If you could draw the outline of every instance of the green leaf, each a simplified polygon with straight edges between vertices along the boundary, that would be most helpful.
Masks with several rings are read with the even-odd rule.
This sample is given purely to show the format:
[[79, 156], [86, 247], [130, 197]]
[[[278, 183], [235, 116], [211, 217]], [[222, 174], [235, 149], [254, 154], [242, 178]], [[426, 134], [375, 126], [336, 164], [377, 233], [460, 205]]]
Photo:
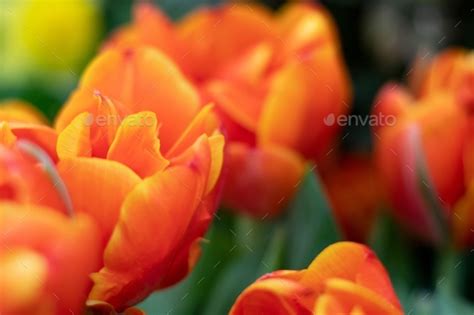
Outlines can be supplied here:
[[316, 176], [312, 168], [307, 170], [305, 175], [294, 198], [290, 203], [287, 210], [287, 248], [286, 252], [285, 267], [291, 269], [299, 269], [306, 268], [311, 262], [317, 254], [329, 245], [342, 239], [342, 237], [337, 226], [330, 206], [327, 200], [319, 180]]

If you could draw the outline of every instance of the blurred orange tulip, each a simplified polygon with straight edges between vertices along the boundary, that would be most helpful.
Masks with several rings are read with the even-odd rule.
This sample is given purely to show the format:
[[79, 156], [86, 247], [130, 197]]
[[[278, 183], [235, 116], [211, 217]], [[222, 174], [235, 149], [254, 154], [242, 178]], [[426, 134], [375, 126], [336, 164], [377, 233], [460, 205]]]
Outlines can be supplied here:
[[59, 133], [57, 148], [59, 158], [58, 169], [69, 190], [75, 211], [91, 215], [100, 226], [104, 248], [103, 268], [92, 276], [95, 284], [90, 294], [90, 299], [107, 302], [120, 311], [139, 302], [155, 290], [174, 284], [190, 272], [199, 256], [199, 241], [206, 231], [217, 207], [223, 158], [224, 139], [219, 130], [218, 121], [209, 106], [201, 107], [199, 95], [169, 59], [157, 50], [144, 47], [122, 49], [109, 49], [95, 58], [85, 72], [76, 91], [71, 96], [57, 120], [56, 127]]
[[133, 23], [120, 29], [110, 40], [105, 47], [128, 47], [140, 44], [150, 45], [165, 52], [180, 66], [182, 70], [198, 87], [204, 99], [216, 103], [216, 110], [224, 125], [228, 140], [228, 161], [229, 175], [224, 188], [224, 204], [230, 208], [239, 210], [258, 216], [277, 215], [292, 195], [303, 174], [305, 159], [320, 160], [326, 156], [340, 128], [336, 124], [328, 125], [324, 123], [324, 118], [331, 114], [336, 116], [348, 113], [351, 95], [349, 79], [342, 58], [334, 24], [329, 15], [321, 6], [299, 3], [290, 4], [275, 15], [265, 8], [253, 5], [235, 3], [214, 8], [197, 10], [174, 25], [166, 16], [149, 4], [140, 4], [135, 7]]
[[321, 315], [346, 314], [403, 314], [400, 304], [393, 289], [389, 278], [383, 266], [372, 251], [364, 245], [348, 242], [341, 242], [329, 246], [316, 257], [307, 269], [294, 271], [290, 270], [279, 270], [263, 276], [243, 291], [237, 299], [230, 312], [231, 315], [272, 314], [296, 314], [300, 315], [313, 314]]
[[[376, 153], [382, 179], [397, 216], [412, 230], [424, 239], [440, 242], [442, 237], [432, 212], [432, 206], [427, 204], [421, 193], [423, 185], [433, 190], [443, 209], [441, 219], [451, 223], [458, 241], [465, 242], [467, 238], [474, 240], [468, 226], [474, 226], [474, 222], [466, 209], [472, 207], [472, 196], [467, 188], [471, 185], [470, 172], [472, 164], [472, 135], [474, 131], [474, 61], [473, 54], [460, 50], [449, 50], [440, 54], [422, 73], [416, 97], [403, 88], [392, 84], [385, 87], [380, 93], [373, 111], [393, 116], [397, 122], [392, 126], [380, 126], [374, 130], [376, 141]], [[425, 162], [429, 183], [420, 179], [420, 160]]]
[[0, 313], [4, 314], [27, 315], [48, 315], [81, 314], [84, 308], [87, 295], [92, 285], [89, 274], [97, 269], [100, 265], [100, 255], [99, 236], [96, 226], [89, 218], [80, 214], [73, 218], [69, 218], [49, 208], [32, 205], [25, 205], [1, 201], [0, 206], [0, 277]]
[[326, 167], [322, 171], [322, 177], [328, 196], [330, 202], [336, 218], [347, 239], [362, 242], [366, 241], [373, 226], [377, 213], [383, 202], [383, 192], [380, 186], [380, 179], [370, 156], [362, 154], [352, 153], [342, 157]]

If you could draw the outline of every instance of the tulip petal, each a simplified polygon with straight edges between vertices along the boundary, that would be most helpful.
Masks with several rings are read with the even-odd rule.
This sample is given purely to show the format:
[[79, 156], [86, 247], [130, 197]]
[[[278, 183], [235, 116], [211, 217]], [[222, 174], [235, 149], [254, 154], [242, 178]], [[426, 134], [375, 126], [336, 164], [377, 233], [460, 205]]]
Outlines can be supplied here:
[[179, 155], [195, 142], [198, 138], [200, 136], [203, 134], [210, 136], [218, 127], [219, 122], [218, 119], [212, 111], [213, 107], [212, 105], [207, 105], [202, 108], [199, 113], [195, 116], [193, 120], [179, 138], [168, 151], [164, 156], [170, 157]]
[[326, 154], [329, 146], [340, 127], [336, 124], [326, 124], [324, 119], [330, 115], [337, 117], [347, 112], [350, 95], [348, 79], [340, 59], [339, 54], [334, 47], [327, 45], [317, 50], [310, 58], [301, 62], [293, 62], [289, 63], [276, 73], [264, 104], [257, 131], [258, 142], [262, 144], [277, 144], [291, 148], [301, 153], [308, 158], [318, 158]]
[[163, 286], [162, 281], [182, 249], [187, 247], [186, 241], [188, 232], [204, 192], [210, 165], [210, 152], [208, 148], [204, 155], [197, 155], [185, 164], [172, 164], [164, 170], [152, 176], [145, 179], [130, 192], [123, 204], [119, 220], [106, 249], [104, 257], [104, 267], [100, 272], [93, 275], [95, 285], [89, 298], [107, 301], [119, 310], [136, 303], [144, 298], [152, 291]]
[[170, 163], [162, 155], [160, 151], [160, 142], [157, 137], [158, 131], [158, 123], [155, 114], [151, 112], [141, 112], [126, 117], [122, 122], [111, 145], [107, 155], [107, 159], [114, 160], [126, 165], [136, 172], [139, 176], [144, 177], [150, 176], [166, 167]]
[[345, 314], [349, 313], [348, 312], [347, 310], [341, 302], [333, 296], [325, 293], [326, 294], [321, 294], [317, 299], [315, 306], [315, 308], [313, 314], [322, 315]]
[[247, 130], [254, 132], [257, 128], [258, 120], [262, 106], [262, 100], [264, 97], [264, 90], [240, 85], [229, 82], [216, 80], [209, 83], [205, 86], [205, 92], [211, 100], [215, 101], [220, 110], [230, 117], [233, 121], [240, 125]]
[[12, 132], [18, 139], [22, 139], [30, 141], [39, 146], [54, 160], [57, 160], [56, 148], [57, 134], [53, 129], [47, 126], [43, 125], [32, 124], [26, 123], [22, 123], [10, 122], [9, 126]]
[[228, 172], [226, 175], [226, 184], [224, 188], [224, 204], [232, 209], [238, 209], [252, 214], [261, 216], [278, 214], [285, 204], [292, 196], [296, 189], [295, 187], [303, 175], [304, 169], [304, 161], [295, 153], [282, 147], [274, 146], [269, 146], [258, 148], [252, 148], [244, 144], [238, 143], [230, 143], [227, 148], [228, 152], [226, 163], [228, 167]]
[[383, 297], [393, 305], [399, 307], [399, 303], [391, 285], [388, 275], [383, 266], [372, 251], [364, 245], [350, 242], [339, 242], [328, 247], [319, 254], [313, 261], [308, 268], [301, 281], [301, 283], [309, 287], [314, 288], [316, 292], [323, 292], [325, 284], [328, 279], [337, 278], [343, 279], [357, 283], [373, 291]]
[[80, 87], [91, 90], [97, 90], [102, 94], [124, 105], [125, 115], [136, 112], [149, 110], [155, 112], [161, 124], [161, 144], [165, 152], [176, 141], [198, 111], [200, 99], [197, 92], [169, 59], [159, 51], [148, 47], [141, 46], [137, 48], [123, 49], [109, 49], [99, 55], [88, 67], [80, 82]]
[[263, 41], [273, 41], [277, 39], [273, 27], [270, 12], [263, 7], [254, 5], [236, 4], [224, 6], [215, 10], [203, 9], [196, 11], [185, 18], [177, 25], [178, 38], [184, 43], [184, 56], [178, 60], [185, 72], [198, 81], [211, 77], [224, 65], [242, 54], [249, 48]]
[[[91, 284], [88, 275], [100, 266], [100, 256], [99, 235], [95, 225], [88, 217], [80, 214], [73, 219], [67, 217], [53, 209], [31, 205], [21, 205], [14, 203], [0, 202], [0, 230], [5, 232], [0, 234], [0, 258], [8, 247], [12, 249], [18, 248], [27, 249], [41, 255], [48, 261], [47, 280], [43, 287], [48, 288], [43, 293], [41, 299], [37, 301], [33, 308], [25, 310], [25, 314], [44, 314], [54, 304], [56, 314], [82, 313], [84, 303]], [[5, 292], [1, 286], [6, 284], [2, 279], [0, 286], [0, 296]], [[0, 306], [1, 312], [4, 305], [3, 300]], [[52, 271], [51, 266], [55, 266]]]
[[344, 279], [332, 278], [327, 281], [325, 292], [333, 296], [338, 300], [343, 302], [344, 304], [352, 306], [358, 306], [363, 309], [366, 314], [369, 315], [385, 314], [390, 315], [401, 315], [403, 314], [399, 306], [392, 304], [382, 296], [366, 287]]
[[7, 312], [20, 309], [33, 308], [36, 302], [42, 298], [44, 287], [47, 281], [48, 263], [46, 259], [39, 254], [31, 250], [23, 249], [12, 249], [9, 251], [0, 251], [0, 277], [2, 280], [0, 283], [0, 309]]
[[177, 40], [174, 28], [171, 22], [164, 12], [157, 7], [145, 2], [139, 2], [134, 5], [133, 12], [133, 24], [120, 29], [106, 42], [106, 48], [115, 47], [127, 48], [134, 47], [143, 44], [157, 48], [175, 59], [178, 57], [178, 47], [180, 47]]
[[0, 102], [0, 121], [20, 122], [38, 124], [46, 124], [46, 118], [32, 105], [28, 103], [18, 100], [8, 100]]
[[118, 162], [93, 158], [73, 158], [59, 161], [57, 167], [60, 175], [67, 187], [72, 200], [74, 211], [78, 213], [86, 213], [94, 219], [100, 228], [103, 244], [107, 242], [118, 220], [120, 212], [120, 208], [127, 195], [141, 180], [133, 171]]
[[70, 124], [61, 131], [58, 136], [56, 148], [59, 159], [63, 159], [75, 157], [90, 157], [92, 154], [92, 147], [90, 139], [91, 130], [89, 122], [91, 117], [91, 113], [84, 112], [75, 117]]
[[258, 314], [279, 314], [283, 315], [290, 314], [298, 315], [311, 314], [311, 312], [300, 304], [300, 301], [312, 292], [298, 283], [284, 278], [272, 277], [258, 280], [241, 293], [230, 312], [231, 315]]
[[2, 121], [0, 123], [0, 144], [1, 144], [7, 147], [11, 147], [15, 143], [17, 139], [16, 137], [11, 130], [8, 124], [8, 122]]

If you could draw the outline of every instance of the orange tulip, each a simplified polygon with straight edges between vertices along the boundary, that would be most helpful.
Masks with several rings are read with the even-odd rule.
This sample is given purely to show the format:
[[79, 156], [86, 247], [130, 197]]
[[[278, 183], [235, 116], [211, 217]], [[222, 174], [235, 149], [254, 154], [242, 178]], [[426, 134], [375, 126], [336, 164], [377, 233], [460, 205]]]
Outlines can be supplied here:
[[381, 206], [383, 193], [380, 184], [380, 180], [376, 170], [370, 157], [362, 154], [350, 154], [337, 161], [322, 170], [322, 177], [333, 211], [338, 222], [347, 239], [362, 242], [366, 240], [376, 218], [378, 208]]
[[471, 224], [467, 218], [455, 219], [461, 217], [456, 209], [461, 208], [461, 212], [466, 215], [467, 200], [460, 201], [466, 193], [469, 195], [467, 188], [470, 184], [469, 175], [469, 151], [472, 146], [469, 142], [474, 130], [472, 110], [474, 102], [473, 86], [474, 64], [472, 54], [458, 50], [448, 50], [438, 56], [426, 70], [422, 76], [418, 97], [412, 96], [409, 91], [395, 85], [390, 85], [381, 90], [374, 111], [397, 118], [394, 126], [381, 126], [374, 130], [376, 141], [376, 154], [384, 185], [400, 220], [424, 239], [435, 241], [441, 241], [440, 230], [431, 212], [431, 205], [428, 205], [421, 195], [419, 167], [420, 159], [426, 163], [426, 170], [431, 183], [423, 182], [424, 186], [433, 189], [439, 202], [443, 208], [442, 219], [452, 223], [457, 236], [467, 237], [466, 228]]
[[301, 270], [279, 270], [263, 276], [243, 291], [237, 299], [230, 312], [231, 315], [272, 314], [296, 314], [300, 315], [311, 314], [323, 315], [344, 314], [403, 314], [400, 304], [393, 289], [389, 278], [383, 266], [372, 251], [364, 245], [348, 242], [341, 242], [329, 246], [316, 257], [307, 269]]
[[33, 205], [23, 205], [16, 203], [1, 201], [0, 207], [0, 273], [0, 313], [4, 314], [27, 315], [46, 315], [81, 314], [84, 308], [86, 298], [92, 284], [88, 275], [99, 267], [100, 259], [100, 251], [98, 240], [99, 235], [96, 226], [89, 218], [80, 214], [74, 218], [69, 218], [52, 209]]
[[120, 311], [139, 302], [155, 290], [174, 284], [190, 272], [199, 256], [199, 241], [206, 231], [216, 209], [219, 195], [219, 181], [223, 160], [224, 139], [218, 129], [218, 121], [209, 106], [201, 107], [199, 95], [169, 59], [154, 49], [143, 47], [132, 49], [109, 49], [95, 58], [85, 72], [76, 91], [71, 96], [55, 123], [59, 134], [57, 148], [59, 158], [58, 169], [70, 192], [75, 211], [91, 215], [100, 226], [104, 247], [103, 268], [92, 276], [95, 284], [90, 294], [90, 299], [107, 302]]
[[290, 4], [275, 15], [263, 7], [236, 3], [211, 9], [201, 9], [174, 24], [149, 4], [136, 5], [133, 23], [121, 29], [111, 39], [105, 47], [129, 47], [139, 43], [149, 45], [164, 51], [179, 65], [184, 73], [199, 87], [202, 96], [214, 104], [227, 133], [229, 175], [224, 188], [224, 202], [228, 207], [259, 216], [274, 215], [280, 212], [295, 191], [295, 187], [302, 177], [305, 159], [322, 160], [330, 149], [339, 129], [337, 125], [324, 125], [324, 118], [331, 114], [338, 116], [347, 113], [351, 93], [349, 81], [342, 58], [334, 24], [329, 15], [322, 7], [299, 3]]

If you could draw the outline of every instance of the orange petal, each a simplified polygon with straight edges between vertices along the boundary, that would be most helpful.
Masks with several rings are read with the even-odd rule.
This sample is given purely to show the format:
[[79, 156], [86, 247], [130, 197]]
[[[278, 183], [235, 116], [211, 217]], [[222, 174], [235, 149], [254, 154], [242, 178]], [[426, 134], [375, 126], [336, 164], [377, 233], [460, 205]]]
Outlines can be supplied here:
[[441, 90], [450, 89], [454, 88], [459, 76], [462, 75], [462, 71], [464, 59], [466, 56], [466, 51], [461, 49], [445, 49], [442, 53], [438, 54], [427, 68], [423, 76], [419, 93], [420, 96], [426, 96], [430, 94], [435, 93]]
[[212, 111], [213, 107], [212, 105], [207, 105], [202, 108], [178, 139], [165, 155], [169, 157], [175, 156], [180, 154], [183, 152], [197, 140], [200, 135], [205, 134], [209, 136], [213, 134], [213, 132], [217, 130], [219, 122], [216, 116]]
[[66, 213], [66, 208], [64, 203], [56, 189], [56, 184], [53, 179], [49, 177], [47, 172], [38, 164], [36, 160], [32, 161], [28, 156], [20, 152], [16, 149], [8, 150], [6, 147], [0, 146], [0, 199], [12, 201], [25, 204], [34, 204], [47, 206], [57, 210], [59, 212]]
[[107, 301], [114, 306], [117, 310], [121, 310], [140, 301], [154, 290], [162, 286], [168, 271], [183, 248], [189, 248], [187, 243], [189, 230], [194, 218], [204, 192], [210, 165], [210, 149], [195, 156], [185, 164], [174, 164], [150, 177], [146, 178], [130, 192], [123, 204], [119, 220], [106, 249], [104, 259], [104, 267], [100, 272], [93, 275], [95, 285], [89, 298]]
[[[49, 314], [52, 306], [57, 314], [67, 314], [73, 312], [77, 314], [81, 314], [91, 283], [89, 275], [100, 266], [101, 251], [99, 247], [99, 234], [93, 222], [87, 217], [80, 214], [73, 219], [67, 217], [49, 208], [27, 205], [21, 205], [14, 203], [0, 203], [0, 230], [9, 233], [0, 233], [0, 260], [2, 260], [7, 247], [12, 250], [21, 249], [26, 249], [42, 256], [48, 262], [48, 271], [44, 285], [46, 289], [30, 309], [8, 312], [8, 314]], [[0, 296], [9, 291], [1, 287]], [[4, 301], [1, 302], [0, 309], [3, 314]], [[37, 274], [36, 280], [41, 279], [41, 274]], [[2, 279], [0, 287], [6, 284]]]
[[147, 45], [161, 50], [174, 59], [178, 58], [179, 46], [173, 25], [166, 15], [157, 7], [145, 2], [139, 2], [134, 5], [133, 14], [133, 23], [121, 29], [116, 33], [112, 37], [106, 44], [106, 48], [115, 47], [121, 47], [125, 48], [134, 47], [141, 45]]
[[325, 293], [326, 294], [322, 294], [317, 298], [314, 309], [313, 314], [320, 315], [325, 315], [344, 314], [348, 314], [348, 311], [340, 301], [333, 296]]
[[[119, 110], [111, 100], [97, 91], [92, 92], [86, 89], [82, 89], [74, 93], [65, 109], [61, 113], [58, 119], [56, 128], [63, 136], [61, 146], [63, 157], [80, 156], [91, 156], [105, 158], [108, 150], [115, 136], [116, 131], [122, 119]], [[77, 110], [84, 110], [78, 113]]]
[[312, 313], [299, 302], [312, 292], [297, 282], [283, 278], [265, 276], [251, 285], [241, 293], [235, 302], [230, 312], [231, 315], [257, 314], [279, 314], [284, 315], [288, 314], [301, 315], [308, 315]]
[[17, 139], [15, 135], [12, 132], [7, 121], [1, 121], [0, 124], [0, 144], [1, 144], [7, 147], [12, 147], [14, 143], [15, 143]]
[[323, 292], [326, 282], [333, 278], [338, 278], [357, 283], [373, 291], [386, 299], [391, 304], [399, 307], [399, 303], [391, 285], [388, 275], [383, 266], [372, 251], [364, 245], [350, 242], [340, 242], [332, 245], [323, 250], [312, 262], [305, 273], [301, 281], [303, 285], [313, 288], [317, 292]]
[[57, 133], [53, 129], [47, 126], [34, 124], [25, 123], [21, 123], [11, 122], [9, 126], [13, 134], [19, 139], [28, 140], [42, 148], [55, 162], [57, 159], [56, 149]]
[[108, 49], [93, 60], [85, 72], [80, 83], [80, 88], [92, 90], [97, 90], [114, 101], [123, 104], [124, 114], [130, 114], [135, 112], [148, 110], [156, 113], [161, 125], [161, 143], [165, 151], [175, 142], [198, 111], [200, 99], [197, 92], [176, 67], [167, 57], [157, 50], [145, 47], [125, 49]]
[[301, 62], [290, 62], [276, 73], [269, 90], [268, 95], [265, 100], [257, 131], [258, 142], [264, 144], [277, 144], [291, 148], [309, 158], [317, 158], [326, 154], [340, 127], [336, 124], [327, 125], [324, 119], [330, 115], [337, 117], [344, 114], [348, 111], [348, 104], [350, 96], [350, 89], [347, 75], [338, 52], [333, 46], [325, 45], [314, 52], [310, 58]]
[[189, 75], [198, 81], [212, 76], [224, 65], [229, 62], [233, 62], [235, 58], [250, 48], [263, 41], [275, 41], [276, 37], [272, 23], [270, 12], [264, 8], [253, 5], [233, 3], [214, 9], [202, 9], [194, 12], [181, 21], [178, 25], [178, 37], [184, 44], [184, 54], [178, 61]]
[[382, 296], [371, 290], [363, 286], [344, 279], [334, 278], [327, 280], [325, 292], [346, 305], [359, 307], [363, 310], [365, 314], [372, 315], [382, 314], [393, 315], [402, 315], [403, 313], [399, 305], [392, 304]]
[[126, 165], [136, 172], [139, 176], [144, 177], [150, 176], [166, 167], [170, 163], [162, 155], [160, 151], [160, 142], [157, 137], [158, 133], [158, 125], [155, 114], [151, 112], [141, 112], [126, 117], [122, 122], [111, 145], [107, 155], [107, 159], [114, 160]]
[[16, 311], [21, 310], [34, 309], [43, 296], [48, 275], [48, 261], [41, 255], [34, 251], [23, 248], [10, 249], [10, 251], [0, 250], [0, 277], [2, 280], [0, 283], [0, 311], [12, 314]]
[[216, 80], [209, 83], [204, 87], [204, 92], [210, 100], [214, 101], [221, 111], [222, 111], [238, 124], [251, 132], [255, 132], [262, 107], [262, 103], [264, 98], [264, 91], [263, 89], [240, 85], [234, 82], [220, 81]]
[[224, 187], [224, 204], [230, 208], [246, 212], [255, 216], [275, 215], [279, 213], [286, 203], [292, 196], [298, 183], [303, 175], [304, 169], [304, 161], [295, 153], [282, 147], [275, 146], [271, 146], [252, 148], [244, 144], [238, 143], [230, 143], [228, 146], [226, 163], [228, 170]]
[[100, 228], [102, 237], [103, 245], [107, 242], [118, 220], [120, 212], [120, 208], [127, 195], [141, 180], [133, 171], [118, 162], [93, 158], [74, 158], [61, 160], [58, 164], [58, 171], [67, 187], [72, 200], [74, 211], [80, 213], [86, 213], [93, 217]]
[[59, 159], [63, 159], [75, 157], [90, 157], [92, 154], [92, 147], [90, 137], [91, 132], [90, 127], [90, 121], [92, 117], [90, 113], [85, 112], [76, 116], [69, 125], [60, 132], [57, 141], [57, 154]]
[[299, 57], [304, 57], [316, 50], [323, 44], [329, 44], [339, 48], [339, 44], [336, 27], [329, 13], [321, 6], [304, 3], [289, 3], [280, 10], [277, 15], [277, 27], [280, 38], [284, 38], [276, 50], [276, 62], [278, 63], [288, 59]]
[[34, 106], [26, 102], [18, 100], [9, 100], [0, 102], [0, 121], [20, 122], [38, 124], [46, 124], [46, 119], [42, 113], [37, 110]]

